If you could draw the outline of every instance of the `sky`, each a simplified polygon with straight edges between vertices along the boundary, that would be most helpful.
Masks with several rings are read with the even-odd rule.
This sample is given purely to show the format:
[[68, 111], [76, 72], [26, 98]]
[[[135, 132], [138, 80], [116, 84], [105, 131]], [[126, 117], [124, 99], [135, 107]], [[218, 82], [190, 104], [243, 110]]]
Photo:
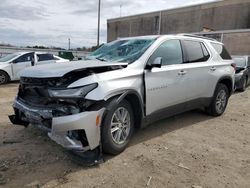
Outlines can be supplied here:
[[[37, 45], [62, 47], [67, 49], [69, 37], [71, 40], [71, 47], [73, 48], [87, 46], [87, 47], [96, 45], [97, 31], [97, 20], [98, 0], [0, 0], [0, 43], [6, 43], [19, 46], [32, 46]], [[101, 0], [101, 16], [100, 39], [100, 43], [105, 43], [107, 38], [107, 19], [120, 17], [120, 15], [125, 16], [160, 10], [202, 3], [210, 2], [215, 0]]]

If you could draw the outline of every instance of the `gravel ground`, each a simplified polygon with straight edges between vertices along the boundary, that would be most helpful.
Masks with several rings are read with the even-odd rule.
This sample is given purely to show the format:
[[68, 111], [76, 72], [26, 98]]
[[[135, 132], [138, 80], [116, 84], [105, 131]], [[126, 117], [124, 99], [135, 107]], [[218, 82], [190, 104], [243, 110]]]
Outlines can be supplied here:
[[115, 157], [105, 155], [105, 162], [93, 167], [88, 167], [84, 166], [73, 157], [69, 153], [49, 139], [46, 133], [31, 126], [27, 128], [11, 125], [8, 119], [7, 115], [12, 114], [12, 110], [11, 105], [16, 94], [18, 85], [17, 83], [12, 83], [0, 87], [0, 187], [109, 187], [146, 187], [211, 188], [250, 188], [250, 89], [243, 93], [236, 93], [230, 99], [226, 112], [223, 116], [216, 118], [211, 117], [200, 111], [194, 111], [182, 114], [156, 123], [142, 130], [136, 132], [129, 147], [121, 154]]

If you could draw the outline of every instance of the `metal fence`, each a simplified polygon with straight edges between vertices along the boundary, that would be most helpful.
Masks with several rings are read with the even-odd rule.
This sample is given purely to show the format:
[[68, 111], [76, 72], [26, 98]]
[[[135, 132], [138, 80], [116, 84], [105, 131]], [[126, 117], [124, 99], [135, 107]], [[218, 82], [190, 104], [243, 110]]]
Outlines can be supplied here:
[[75, 58], [82, 57], [89, 53], [84, 51], [68, 50], [64, 50], [48, 49], [44, 49], [28, 48], [24, 48], [12, 47], [8, 47], [0, 46], [0, 57], [4, 56], [5, 55], [17, 52], [28, 52], [32, 51], [39, 52], [44, 52], [51, 53], [55, 55], [58, 55], [59, 51], [68, 51], [72, 52]]

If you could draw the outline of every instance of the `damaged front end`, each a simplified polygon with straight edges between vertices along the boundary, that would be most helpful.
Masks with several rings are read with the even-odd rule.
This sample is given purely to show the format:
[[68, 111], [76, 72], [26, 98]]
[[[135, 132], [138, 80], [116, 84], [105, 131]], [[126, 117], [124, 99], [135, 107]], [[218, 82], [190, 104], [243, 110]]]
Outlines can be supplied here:
[[[100, 144], [100, 121], [106, 108], [102, 107], [94, 108], [97, 102], [97, 101], [86, 100], [85, 97], [89, 92], [95, 89], [98, 85], [96, 83], [77, 88], [67, 88], [67, 86], [76, 80], [69, 77], [72, 76], [67, 74], [68, 77], [56, 78], [34, 78], [22, 77], [20, 81], [19, 91], [13, 106], [15, 114], [9, 117], [11, 122], [18, 125], [27, 126], [30, 124], [34, 125], [47, 131], [50, 138], [67, 149], [79, 152], [83, 152], [97, 148]], [[74, 75], [74, 78], [78, 76]]]

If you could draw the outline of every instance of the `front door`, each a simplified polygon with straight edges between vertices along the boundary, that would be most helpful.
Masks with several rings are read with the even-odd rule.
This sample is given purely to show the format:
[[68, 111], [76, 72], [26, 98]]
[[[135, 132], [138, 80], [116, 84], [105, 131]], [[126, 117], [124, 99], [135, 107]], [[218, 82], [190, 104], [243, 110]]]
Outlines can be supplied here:
[[152, 64], [152, 63], [156, 58], [161, 57], [162, 59], [162, 68], [153, 68], [150, 70], [145, 70], [145, 79], [146, 111], [146, 115], [150, 115], [152, 113], [165, 108], [186, 102], [186, 91], [188, 83], [188, 80], [186, 76], [185, 64], [183, 64], [183, 56], [181, 44], [179, 40], [167, 40], [160, 45], [155, 51], [149, 59], [148, 64]]
[[16, 79], [20, 79], [20, 75], [19, 75], [21, 71], [28, 67], [29, 67], [33, 66], [31, 64], [32, 58], [34, 58], [34, 53], [28, 53], [26, 54], [25, 54], [19, 57], [12, 62], [12, 69], [13, 77], [16, 81]]

